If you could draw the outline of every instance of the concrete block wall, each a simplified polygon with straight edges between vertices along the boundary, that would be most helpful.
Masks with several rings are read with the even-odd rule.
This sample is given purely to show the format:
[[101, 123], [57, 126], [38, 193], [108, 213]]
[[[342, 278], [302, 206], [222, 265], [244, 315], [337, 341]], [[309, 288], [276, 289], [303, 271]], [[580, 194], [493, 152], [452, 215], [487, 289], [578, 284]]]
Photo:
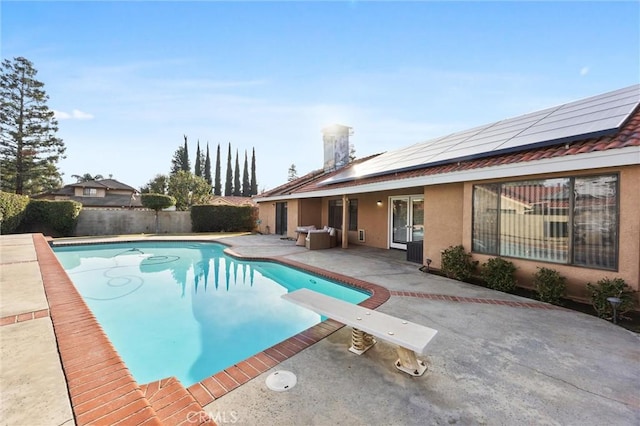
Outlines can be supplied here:
[[[104, 235], [137, 234], [145, 233], [150, 234], [155, 233], [155, 211], [133, 210], [83, 209], [79, 215], [75, 236]], [[158, 212], [158, 233], [190, 233], [192, 228], [190, 212], [178, 211]]]

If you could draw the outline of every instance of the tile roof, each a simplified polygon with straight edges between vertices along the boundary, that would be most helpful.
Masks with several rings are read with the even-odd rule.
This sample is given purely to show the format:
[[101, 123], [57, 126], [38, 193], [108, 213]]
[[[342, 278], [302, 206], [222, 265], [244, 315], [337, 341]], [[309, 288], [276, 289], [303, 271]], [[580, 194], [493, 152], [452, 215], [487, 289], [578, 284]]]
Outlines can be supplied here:
[[322, 181], [343, 172], [344, 170], [372, 157], [355, 161], [341, 169], [328, 173], [319, 170], [292, 181], [257, 196], [261, 197], [272, 197], [315, 192], [329, 189], [350, 188], [367, 184], [391, 181], [485, 168], [509, 164], [522, 163], [545, 159], [618, 149], [634, 146], [640, 146], [640, 109], [636, 109], [630, 116], [619, 132], [612, 135], [591, 138], [524, 151], [471, 160], [454, 162], [447, 164], [426, 167], [418, 169], [362, 178], [351, 181], [345, 181], [327, 185], [317, 185]]

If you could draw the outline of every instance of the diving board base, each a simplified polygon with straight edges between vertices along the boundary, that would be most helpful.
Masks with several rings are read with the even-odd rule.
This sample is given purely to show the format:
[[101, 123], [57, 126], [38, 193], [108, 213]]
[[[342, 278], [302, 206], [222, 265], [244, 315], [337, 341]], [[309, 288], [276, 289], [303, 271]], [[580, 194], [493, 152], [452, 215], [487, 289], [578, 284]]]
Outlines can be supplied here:
[[376, 342], [374, 338], [371, 334], [363, 332], [362, 330], [356, 328], [352, 328], [352, 340], [350, 348], [349, 346], [349, 351], [358, 355], [362, 354], [372, 347]]
[[422, 376], [427, 369], [427, 367], [424, 361], [417, 359], [415, 352], [409, 349], [403, 348], [405, 347], [397, 346], [397, 352], [399, 357], [397, 361], [396, 359], [395, 365], [397, 369], [415, 377]]

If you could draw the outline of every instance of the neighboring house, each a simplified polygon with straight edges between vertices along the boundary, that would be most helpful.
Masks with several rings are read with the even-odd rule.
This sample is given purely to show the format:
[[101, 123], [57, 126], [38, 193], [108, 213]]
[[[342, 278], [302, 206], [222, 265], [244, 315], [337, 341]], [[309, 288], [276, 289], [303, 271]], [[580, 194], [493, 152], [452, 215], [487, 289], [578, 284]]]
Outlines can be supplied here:
[[[522, 285], [530, 285], [538, 266], [552, 268], [568, 278], [569, 297], [587, 300], [585, 284], [607, 277], [621, 277], [635, 290], [639, 289], [640, 263], [640, 84], [630, 87], [449, 135], [352, 162], [341, 168], [319, 170], [254, 197], [259, 206], [260, 230], [295, 237], [297, 225], [333, 226], [343, 231], [342, 248], [357, 244], [387, 249], [407, 250], [417, 246], [422, 249], [419, 259], [437, 269], [441, 268], [441, 252], [451, 246], [462, 245], [481, 263], [496, 255], [507, 258], [517, 266], [517, 277]], [[324, 137], [325, 157], [334, 158], [331, 148]]]
[[231, 196], [223, 196], [215, 195], [210, 198], [208, 204], [213, 205], [222, 205], [238, 207], [248, 206], [251, 207], [256, 207], [256, 204], [251, 197]]
[[61, 189], [34, 196], [33, 198], [41, 199], [60, 200], [72, 200], [80, 202], [84, 208], [107, 208], [111, 209], [132, 208], [141, 208], [140, 196], [136, 189], [113, 179], [98, 180], [74, 183], [65, 186]]

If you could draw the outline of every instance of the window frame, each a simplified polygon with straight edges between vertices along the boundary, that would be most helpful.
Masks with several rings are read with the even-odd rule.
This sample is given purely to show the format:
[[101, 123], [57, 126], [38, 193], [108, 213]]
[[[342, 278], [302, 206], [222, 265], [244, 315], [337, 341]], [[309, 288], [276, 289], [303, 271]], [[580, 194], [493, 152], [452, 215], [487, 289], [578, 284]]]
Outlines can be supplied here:
[[[539, 262], [583, 268], [610, 271], [619, 271], [620, 247], [620, 174], [616, 172], [610, 173], [590, 174], [540, 178], [534, 179], [509, 180], [476, 184], [472, 184], [471, 199], [471, 252], [484, 255], [509, 258], [535, 262]], [[501, 254], [501, 214], [508, 214], [502, 211], [502, 193], [504, 185], [522, 182], [551, 180], [554, 179], [567, 179], [569, 196], [567, 210], [567, 246], [566, 261], [556, 262], [552, 260], [531, 258]], [[614, 212], [615, 222], [614, 237], [611, 243], [613, 247], [613, 255], [612, 267], [591, 264], [589, 265], [577, 263], [575, 257], [576, 244], [575, 231], [576, 204], [575, 181], [581, 179], [585, 180], [605, 177], [615, 178], [615, 195]], [[494, 220], [496, 220], [494, 240], [489, 245], [493, 250], [481, 251], [474, 243], [477, 237], [476, 228], [476, 215], [479, 202], [476, 202], [476, 191], [480, 188], [490, 186], [497, 188], [496, 205], [491, 206]]]

